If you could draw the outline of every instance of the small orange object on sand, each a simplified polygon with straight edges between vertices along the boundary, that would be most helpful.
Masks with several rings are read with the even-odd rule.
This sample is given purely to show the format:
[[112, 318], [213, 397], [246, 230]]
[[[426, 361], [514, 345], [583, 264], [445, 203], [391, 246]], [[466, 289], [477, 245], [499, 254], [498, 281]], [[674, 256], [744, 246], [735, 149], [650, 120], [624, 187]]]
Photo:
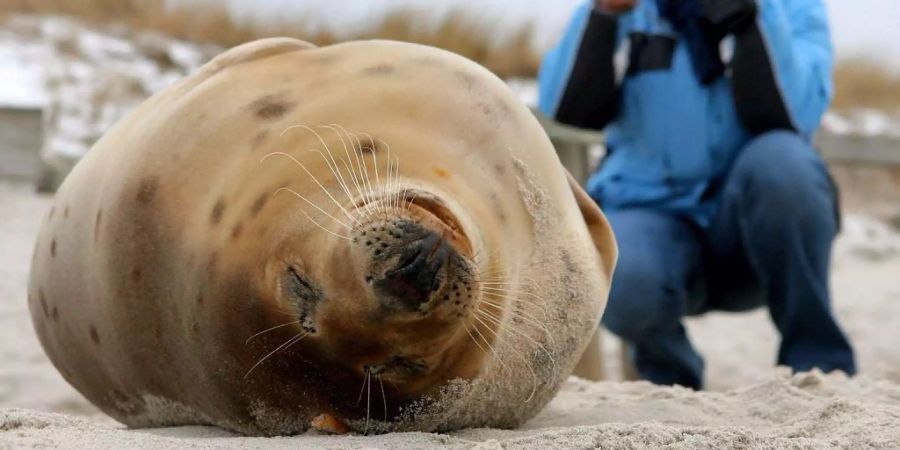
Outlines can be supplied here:
[[348, 426], [342, 421], [329, 414], [321, 414], [312, 419], [311, 426], [318, 431], [331, 434], [345, 434], [349, 432]]

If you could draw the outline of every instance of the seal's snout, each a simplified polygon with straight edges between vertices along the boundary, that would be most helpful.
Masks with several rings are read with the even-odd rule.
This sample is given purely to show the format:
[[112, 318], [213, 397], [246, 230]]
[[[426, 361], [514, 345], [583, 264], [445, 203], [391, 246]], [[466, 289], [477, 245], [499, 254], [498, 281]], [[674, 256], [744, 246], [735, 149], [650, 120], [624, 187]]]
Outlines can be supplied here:
[[439, 289], [440, 281], [438, 275], [447, 264], [451, 254], [452, 250], [448, 243], [438, 234], [429, 230], [423, 230], [423, 235], [404, 245], [395, 247], [397, 255], [397, 265], [393, 268], [386, 271], [381, 279], [375, 282], [375, 288], [382, 294], [382, 298], [389, 298], [396, 299], [405, 309], [415, 310], [430, 299], [432, 293]]
[[378, 203], [374, 208], [383, 213], [371, 215], [354, 229], [352, 240], [356, 252], [366, 255], [361, 272], [367, 287], [373, 295], [371, 304], [380, 313], [397, 314], [398, 320], [408, 323], [410, 313], [414, 313], [422, 320], [434, 320], [449, 323], [464, 315], [471, 302], [472, 268], [468, 259], [471, 254], [471, 245], [457, 217], [440, 199], [424, 191], [403, 193], [404, 198], [413, 199], [404, 204], [385, 207], [386, 203]]

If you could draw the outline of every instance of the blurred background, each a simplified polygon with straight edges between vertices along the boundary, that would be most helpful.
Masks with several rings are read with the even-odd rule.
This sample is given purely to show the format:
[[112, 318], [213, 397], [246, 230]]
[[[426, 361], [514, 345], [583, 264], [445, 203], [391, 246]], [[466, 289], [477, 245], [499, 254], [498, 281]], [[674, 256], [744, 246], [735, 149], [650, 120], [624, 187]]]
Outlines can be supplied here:
[[[535, 76], [543, 53], [555, 44], [579, 0], [393, 0], [387, 3], [362, 0], [141, 0], [0, 0], [0, 361], [0, 407], [25, 407], [48, 411], [90, 414], [97, 412], [61, 379], [44, 355], [31, 328], [25, 292], [34, 237], [56, 187], [79, 158], [118, 119], [150, 95], [190, 73], [225, 48], [260, 37], [293, 36], [321, 45], [354, 39], [383, 38], [418, 42], [444, 48], [474, 59], [508, 81], [524, 102], [533, 105], [536, 100]], [[845, 222], [835, 249], [832, 280], [835, 310], [856, 345], [862, 373], [900, 382], [900, 326], [900, 138], [900, 3], [895, 0], [828, 0], [838, 61], [834, 75], [838, 94], [816, 140], [841, 188]], [[707, 376], [710, 389], [731, 389], [762, 379], [771, 371], [778, 339], [764, 311], [740, 315], [713, 314], [687, 322], [693, 339], [707, 358]], [[545, 124], [564, 161], [575, 172], [587, 172], [602, 152], [602, 137]], [[611, 356], [617, 347], [609, 336], [604, 344]], [[619, 373], [613, 364], [608, 374], [615, 380]]]

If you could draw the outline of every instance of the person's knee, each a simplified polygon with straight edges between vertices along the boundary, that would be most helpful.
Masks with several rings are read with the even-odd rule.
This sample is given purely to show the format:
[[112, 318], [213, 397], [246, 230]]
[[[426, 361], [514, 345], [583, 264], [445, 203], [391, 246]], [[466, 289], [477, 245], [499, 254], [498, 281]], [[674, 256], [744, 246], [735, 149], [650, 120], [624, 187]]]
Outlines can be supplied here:
[[680, 320], [679, 297], [677, 291], [667, 284], [663, 275], [664, 270], [649, 260], [640, 261], [626, 259], [618, 264], [613, 280], [608, 303], [602, 319], [603, 325], [613, 333], [626, 339], [635, 340], [648, 331], [664, 326], [668, 323]]
[[788, 131], [776, 131], [763, 134], [755, 138], [743, 148], [732, 169], [731, 176], [736, 178], [733, 187], [736, 191], [733, 195], [740, 195], [745, 203], [762, 206], [782, 219], [788, 219], [792, 216], [806, 217], [810, 208], [821, 209], [823, 205], [833, 202], [831, 182], [823, 163], [808, 141], [796, 134]]

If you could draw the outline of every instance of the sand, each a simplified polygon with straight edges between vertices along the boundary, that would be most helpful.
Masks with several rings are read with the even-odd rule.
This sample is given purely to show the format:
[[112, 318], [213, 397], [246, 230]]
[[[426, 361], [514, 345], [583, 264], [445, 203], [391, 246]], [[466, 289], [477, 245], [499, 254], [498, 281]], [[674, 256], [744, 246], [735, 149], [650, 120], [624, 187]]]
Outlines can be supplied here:
[[[249, 438], [211, 427], [186, 427], [131, 431], [98, 412], [61, 378], [42, 351], [31, 326], [25, 298], [28, 269], [34, 236], [50, 204], [50, 197], [35, 195], [30, 186], [0, 180], [0, 351], [0, 448], [320, 448], [538, 448], [900, 448], [900, 330], [895, 321], [900, 317], [900, 234], [872, 218], [850, 215], [836, 246], [832, 281], [835, 291], [835, 310], [857, 348], [862, 375], [851, 379], [839, 373], [827, 375], [816, 372], [791, 376], [788, 370], [771, 368], [778, 339], [763, 310], [741, 315], [713, 314], [687, 321], [690, 335], [706, 357], [709, 390], [700, 393], [681, 388], [658, 387], [642, 382], [590, 382], [570, 377], [557, 397], [535, 418], [518, 430], [472, 429], [443, 434], [399, 433], [376, 436], [329, 436], [313, 433], [287, 438]], [[607, 359], [615, 360], [616, 342], [606, 336]]]

